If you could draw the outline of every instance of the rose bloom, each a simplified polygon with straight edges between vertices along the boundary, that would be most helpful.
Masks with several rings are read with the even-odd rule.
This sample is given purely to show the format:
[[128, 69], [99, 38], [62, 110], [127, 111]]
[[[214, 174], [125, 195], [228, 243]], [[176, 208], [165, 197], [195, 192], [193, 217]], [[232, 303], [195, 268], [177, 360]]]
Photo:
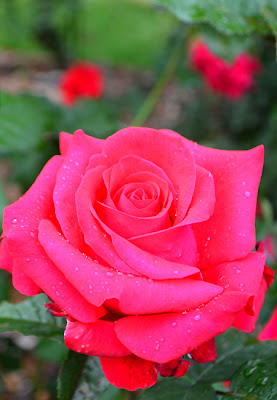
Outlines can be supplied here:
[[188, 354], [197, 362], [205, 362], [216, 359], [214, 338], [232, 326], [252, 332], [262, 306], [264, 295], [272, 281], [273, 272], [265, 266], [265, 256], [260, 247], [255, 252], [255, 217], [257, 193], [263, 165], [263, 145], [248, 151], [225, 151], [203, 147], [171, 131], [132, 127], [121, 130], [103, 141], [86, 135], [80, 129], [72, 135], [63, 132], [60, 136], [61, 155], [51, 158], [27, 193], [16, 202], [5, 209], [0, 258], [1, 267], [12, 273], [14, 287], [21, 293], [32, 296], [44, 291], [52, 301], [47, 307], [55, 316], [66, 316], [65, 345], [74, 351], [100, 357], [103, 370], [108, 380], [116, 386], [130, 390], [152, 386], [157, 380], [158, 371], [161, 376], [182, 376], [187, 372], [189, 364], [182, 356]]
[[60, 84], [60, 88], [62, 95], [63, 101], [66, 105], [71, 106], [80, 98], [98, 99], [103, 94], [104, 88], [104, 76], [102, 70], [97, 66], [93, 64], [86, 62], [79, 62], [69, 67], [64, 73], [61, 78]]
[[252, 88], [254, 84], [254, 75], [261, 70], [261, 65], [258, 60], [245, 53], [240, 54], [234, 61], [232, 65], [227, 64], [223, 59], [213, 54], [205, 43], [199, 40], [191, 49], [190, 60], [192, 67], [202, 75], [208, 87], [209, 87], [215, 92], [222, 94], [228, 98], [235, 100], [241, 99], [245, 92]]

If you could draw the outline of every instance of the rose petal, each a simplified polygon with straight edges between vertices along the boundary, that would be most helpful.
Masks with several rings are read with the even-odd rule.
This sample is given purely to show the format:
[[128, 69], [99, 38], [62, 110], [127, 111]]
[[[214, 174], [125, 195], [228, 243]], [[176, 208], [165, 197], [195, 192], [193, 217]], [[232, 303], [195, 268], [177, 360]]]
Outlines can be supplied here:
[[199, 274], [200, 270], [198, 268], [187, 265], [179, 264], [175, 262], [168, 261], [161, 256], [155, 255], [152, 254], [139, 248], [123, 238], [117, 235], [111, 233], [112, 240], [114, 247], [119, 255], [128, 265], [141, 274], [149, 278], [161, 280], [166, 279], [178, 279], [190, 276], [195, 274]]
[[62, 156], [65, 156], [67, 151], [69, 148], [73, 138], [73, 135], [66, 132], [60, 132], [59, 140], [60, 152]]
[[[153, 182], [141, 184], [133, 183], [135, 184], [128, 184], [123, 187], [118, 200], [116, 206], [118, 210], [137, 217], [152, 217], [156, 215], [160, 212], [160, 198], [159, 187]], [[145, 191], [148, 187], [153, 189], [156, 188], [158, 193], [151, 198], [140, 199], [136, 197], [141, 190], [143, 194], [146, 195]], [[130, 191], [133, 189], [132, 193]]]
[[9, 272], [12, 273], [13, 265], [13, 258], [9, 251], [8, 246], [8, 242], [7, 238], [4, 237], [1, 241], [0, 244], [0, 268]]
[[[214, 212], [211, 218], [207, 221], [194, 227], [200, 256], [200, 266], [204, 268], [224, 262], [244, 257], [255, 247], [255, 221], [257, 193], [263, 165], [263, 145], [247, 151], [228, 151], [213, 149], [201, 146], [187, 139], [183, 138], [184, 143], [190, 151], [194, 158], [197, 164], [211, 172], [214, 178], [216, 202]], [[163, 130], [170, 138], [178, 136], [175, 132]]]
[[33, 296], [38, 294], [42, 292], [42, 291], [26, 273], [24, 270], [24, 266], [23, 268], [19, 259], [15, 259], [13, 264], [12, 281], [14, 288], [20, 292], [21, 293], [28, 296]]
[[118, 339], [114, 331], [115, 322], [100, 320], [90, 324], [82, 323], [78, 321], [72, 321], [68, 320], [66, 329], [64, 335], [65, 345], [70, 349], [76, 352], [83, 353], [91, 356], [108, 357], [123, 357], [132, 353], [124, 346], [121, 343]]
[[142, 389], [153, 386], [157, 381], [157, 369], [153, 363], [137, 357], [134, 355], [124, 357], [120, 358], [100, 358], [101, 363], [103, 371], [106, 377], [111, 384], [117, 387], [126, 389], [130, 391], [134, 391], [138, 389]]
[[39, 240], [49, 257], [55, 264], [65, 275], [69, 282], [75, 286], [89, 302], [97, 306], [102, 305], [107, 299], [115, 299], [105, 303], [110, 309], [127, 314], [150, 314], [162, 312], [179, 311], [196, 307], [208, 301], [222, 292], [222, 288], [218, 286], [205, 282], [188, 278], [175, 280], [153, 281], [145, 278], [130, 276], [98, 264], [86, 256], [81, 253], [62, 237], [50, 221], [44, 220], [40, 222], [39, 235]]
[[178, 226], [162, 231], [154, 232], [150, 234], [129, 239], [130, 242], [150, 254], [156, 255], [167, 260], [172, 262], [196, 267], [197, 263], [197, 245], [191, 226], [185, 226]]
[[201, 345], [197, 347], [193, 350], [190, 353], [193, 360], [199, 363], [205, 363], [210, 362], [215, 360], [217, 356], [215, 340], [211, 339], [206, 342], [202, 343]]
[[269, 340], [277, 340], [277, 307], [276, 307], [273, 312], [269, 320], [263, 329], [258, 337], [258, 340], [262, 341]]
[[57, 174], [56, 183], [53, 196], [55, 207], [55, 212], [60, 225], [65, 236], [78, 248], [83, 249], [84, 245], [84, 241], [82, 233], [79, 226], [75, 205], [75, 193], [81, 182], [82, 176], [85, 172], [87, 165], [92, 154], [101, 152], [103, 145], [103, 141], [89, 136], [85, 135], [82, 130], [79, 130], [74, 133], [69, 149], [67, 151], [60, 169]]
[[180, 224], [192, 224], [197, 222], [201, 222], [205, 221], [209, 219], [213, 213], [216, 200], [215, 197], [215, 190], [213, 177], [211, 173], [202, 167], [196, 166], [196, 183], [194, 192], [192, 200], [188, 210], [188, 214]]
[[230, 290], [235, 290], [247, 293], [249, 297], [257, 295], [263, 274], [266, 257], [263, 253], [253, 252], [244, 258], [239, 260], [221, 264], [213, 268], [203, 271], [203, 275], [205, 280], [222, 286], [230, 288]]
[[[168, 193], [169, 191], [173, 193], [175, 199], [176, 195], [173, 185], [163, 170], [151, 162], [135, 156], [125, 156], [120, 159], [118, 163], [107, 169], [103, 174], [103, 178], [107, 191], [107, 197], [105, 203], [106, 204], [112, 207], [114, 204], [114, 200], [118, 202], [117, 193], [126, 184], [134, 182], [144, 182], [149, 181], [156, 182], [161, 190], [163, 197], [162, 202], [164, 202], [163, 206], [165, 206], [165, 200], [167, 200]], [[108, 163], [107, 159], [104, 160]]]
[[115, 268], [123, 272], [132, 273], [136, 272], [131, 268], [119, 257], [112, 244], [110, 237], [108, 237], [106, 232], [101, 229], [101, 226], [97, 220], [92, 214], [90, 210], [91, 198], [92, 195], [96, 195], [98, 189], [103, 182], [102, 174], [106, 167], [100, 164], [99, 166], [87, 171], [76, 193], [76, 206], [79, 223], [86, 242], [91, 248], [94, 251], [104, 260]]
[[163, 229], [167, 229], [168, 227], [173, 226], [168, 212], [171, 205], [173, 198], [171, 194], [168, 204], [166, 208], [158, 214], [153, 217], [143, 218], [145, 217], [137, 217], [118, 210], [112, 208], [102, 203], [98, 202], [95, 211], [100, 222], [101, 222], [108, 227], [114, 232], [123, 237], [127, 239], [133, 237], [137, 235], [143, 235]]
[[164, 171], [173, 185], [177, 194], [176, 199], [178, 199], [176, 207], [176, 223], [183, 220], [185, 216], [192, 198], [195, 185], [195, 176], [196, 176], [194, 160], [189, 150], [187, 149], [181, 136], [169, 138], [167, 134], [160, 134], [161, 131], [157, 131], [153, 129], [131, 127], [119, 131], [105, 140], [104, 151], [105, 155], [110, 159], [113, 164], [117, 162], [123, 157], [127, 155], [133, 155], [152, 162]]
[[147, 316], [131, 316], [123, 318], [117, 321], [115, 331], [120, 341], [132, 352], [138, 356], [151, 361], [161, 363], [165, 363], [188, 353], [206, 341], [222, 333], [230, 327], [238, 312], [242, 310], [248, 300], [248, 295], [242, 292], [237, 292], [225, 290], [222, 294], [208, 303], [202, 308], [190, 311], [186, 313], [171, 313]]
[[[55, 156], [46, 164], [35, 182], [26, 194], [13, 204], [7, 207], [4, 212], [4, 222], [3, 224], [4, 232], [7, 238], [10, 251], [14, 256], [16, 264], [21, 268], [24, 273], [28, 277], [57, 304], [70, 315], [84, 322], [93, 322], [105, 314], [105, 308], [98, 309], [94, 306], [88, 303], [72, 285], [66, 280], [64, 276], [48, 258], [38, 241], [37, 232], [39, 221], [44, 218], [54, 217], [54, 208], [52, 196], [53, 190], [56, 180], [56, 175], [62, 161], [61, 156]], [[37, 294], [37, 289], [32, 293], [28, 289], [28, 294]]]
[[268, 285], [265, 277], [263, 277], [258, 290], [257, 294], [249, 299], [245, 309], [240, 312], [234, 321], [233, 326], [244, 331], [248, 332], [252, 332], [254, 329], [264, 302], [265, 293], [266, 293], [268, 289]]
[[171, 362], [165, 363], [160, 365], [159, 372], [160, 376], [165, 377], [181, 377], [185, 375], [188, 371], [189, 366], [193, 364], [181, 358], [180, 359], [169, 361]]

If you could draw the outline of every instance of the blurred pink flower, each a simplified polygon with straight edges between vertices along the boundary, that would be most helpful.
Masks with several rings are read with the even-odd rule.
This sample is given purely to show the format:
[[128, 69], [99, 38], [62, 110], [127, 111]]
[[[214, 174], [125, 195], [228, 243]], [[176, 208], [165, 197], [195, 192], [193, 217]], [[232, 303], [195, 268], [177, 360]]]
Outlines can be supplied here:
[[199, 41], [190, 48], [190, 62], [192, 67], [202, 75], [206, 84], [215, 92], [223, 94], [228, 98], [235, 100], [237, 100], [254, 85], [254, 75], [261, 70], [261, 65], [259, 61], [245, 53], [240, 54], [230, 66], [225, 60], [213, 54], [205, 43], [201, 41]]

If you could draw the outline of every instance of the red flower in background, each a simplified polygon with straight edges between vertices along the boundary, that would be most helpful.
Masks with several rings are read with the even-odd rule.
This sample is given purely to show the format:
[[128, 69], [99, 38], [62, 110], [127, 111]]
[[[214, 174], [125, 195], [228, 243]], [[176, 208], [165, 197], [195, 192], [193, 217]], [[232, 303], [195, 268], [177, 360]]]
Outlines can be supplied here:
[[66, 105], [70, 106], [74, 104], [80, 97], [94, 99], [98, 99], [102, 95], [104, 88], [104, 76], [102, 70], [97, 66], [93, 64], [86, 62], [81, 62], [71, 66], [66, 70], [62, 76], [60, 83], [60, 87], [62, 94], [63, 101]]
[[223, 94], [230, 99], [237, 100], [247, 91], [253, 86], [254, 82], [253, 76], [260, 71], [261, 65], [259, 61], [245, 53], [243, 53], [235, 59], [232, 65], [230, 65], [225, 61], [211, 52], [207, 45], [203, 42], [200, 41], [191, 48], [190, 61], [192, 67], [202, 75], [207, 85], [215, 92]]

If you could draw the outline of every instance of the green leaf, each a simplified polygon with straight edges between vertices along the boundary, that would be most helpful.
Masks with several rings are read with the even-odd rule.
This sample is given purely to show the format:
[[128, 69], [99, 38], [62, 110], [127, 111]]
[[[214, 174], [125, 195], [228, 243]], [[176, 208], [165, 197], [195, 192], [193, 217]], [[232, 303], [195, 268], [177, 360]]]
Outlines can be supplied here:
[[64, 322], [63, 318], [56, 318], [51, 315], [44, 306], [44, 302], [50, 302], [46, 295], [41, 294], [34, 297], [28, 298], [27, 300], [17, 304], [13, 304], [6, 302], [1, 303], [0, 308], [0, 332], [11, 331], [17, 331], [25, 335], [34, 335], [54, 339], [63, 342]]
[[41, 338], [35, 350], [36, 356], [40, 359], [48, 361], [52, 363], [56, 363], [58, 364], [62, 362], [65, 358], [67, 354], [68, 350], [64, 343], [61, 343], [57, 341], [50, 340], [43, 338]]
[[83, 354], [76, 353], [72, 351], [68, 351], [67, 356], [63, 364], [59, 375], [58, 382], [58, 396], [59, 400], [71, 400], [76, 390], [87, 360], [87, 356]]
[[248, 398], [253, 398], [261, 400], [272, 400], [277, 394], [276, 375], [277, 377], [277, 367], [276, 358], [271, 358], [266, 360], [253, 360], [248, 362], [241, 367], [236, 373], [232, 379], [230, 386], [231, 391], [243, 395], [248, 395]]
[[277, 8], [275, 0], [236, 0], [232, 1], [228, 0], [155, 0], [159, 3], [167, 7], [178, 17], [182, 20], [188, 23], [208, 23], [225, 34], [250, 34], [253, 30], [263, 34], [269, 31], [270, 26], [274, 31], [277, 25]]
[[99, 359], [98, 357], [88, 357], [86, 364], [81, 377], [79, 381], [79, 385], [72, 398], [72, 400], [102, 400], [102, 396], [105, 396], [110, 385], [103, 374]]
[[54, 118], [54, 114], [56, 110], [55, 106], [50, 103], [45, 99], [29, 95], [20, 95], [14, 96], [4, 93], [0, 93], [0, 150], [6, 152], [22, 151], [21, 152], [37, 148], [40, 144], [46, 131], [53, 126], [51, 119]]
[[88, 101], [79, 101], [73, 108], [64, 108], [58, 128], [58, 130], [74, 133], [78, 129], [82, 129], [87, 134], [99, 138], [104, 139], [111, 134], [115, 132], [119, 127], [117, 122], [116, 124], [116, 115], [114, 105], [104, 101], [97, 101], [97, 102], [86, 100]]
[[150, 389], [146, 389], [140, 397], [139, 395], [140, 400], [197, 400], [215, 400], [216, 396], [214, 391], [211, 386], [200, 383], [196, 385], [191, 385], [187, 382], [182, 379], [171, 378], [167, 378], [167, 379], [160, 381]]
[[[226, 342], [226, 348], [223, 353], [218, 351], [218, 356], [215, 361], [204, 365], [195, 365], [192, 369], [192, 373], [194, 372], [193, 378], [198, 382], [212, 383], [230, 380], [233, 375], [245, 362], [258, 358], [268, 358], [277, 355], [277, 341], [255, 342], [257, 343], [251, 344], [247, 343], [247, 340], [243, 334], [241, 339], [238, 338], [237, 343]], [[220, 340], [224, 343], [225, 335], [219, 335], [221, 336]], [[198, 376], [196, 376], [195, 372], [197, 370]]]

